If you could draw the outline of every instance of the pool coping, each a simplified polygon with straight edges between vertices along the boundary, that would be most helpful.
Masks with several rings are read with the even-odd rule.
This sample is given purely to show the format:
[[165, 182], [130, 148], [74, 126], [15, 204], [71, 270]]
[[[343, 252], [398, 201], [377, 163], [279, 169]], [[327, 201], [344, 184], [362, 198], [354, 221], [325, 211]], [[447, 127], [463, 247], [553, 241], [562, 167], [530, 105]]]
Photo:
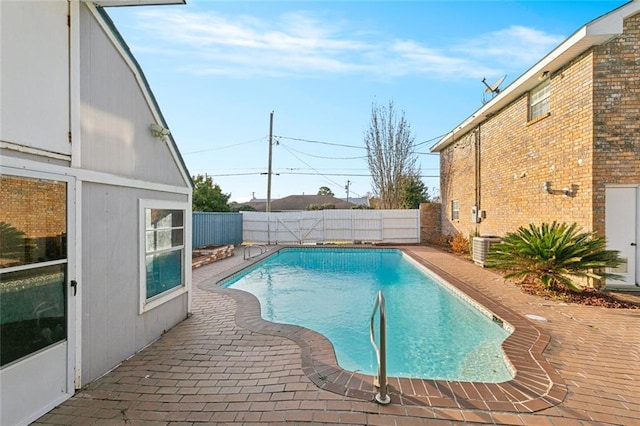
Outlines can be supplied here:
[[[502, 344], [502, 349], [515, 371], [515, 375], [511, 380], [500, 383], [487, 383], [388, 377], [388, 390], [392, 404], [514, 412], [535, 412], [561, 404], [567, 394], [567, 387], [560, 375], [543, 356], [543, 352], [549, 342], [550, 337], [547, 332], [524, 317], [501, 305], [461, 280], [402, 246], [367, 247], [359, 246], [316, 246], [307, 248], [318, 248], [398, 249], [513, 327], [513, 331]], [[214, 282], [203, 283], [199, 286], [205, 290], [230, 296], [236, 303], [235, 321], [239, 326], [257, 333], [282, 337], [292, 340], [300, 347], [302, 369], [306, 376], [319, 388], [338, 394], [366, 401], [374, 401], [378, 389], [373, 385], [374, 376], [344, 370], [338, 364], [333, 347], [329, 340], [319, 333], [299, 326], [275, 323], [262, 319], [259, 301], [253, 294], [240, 290], [220, 287], [219, 283], [283, 249], [291, 246], [280, 246], [226, 273], [224, 277]], [[306, 248], [305, 246], [292, 246], [296, 248]]]

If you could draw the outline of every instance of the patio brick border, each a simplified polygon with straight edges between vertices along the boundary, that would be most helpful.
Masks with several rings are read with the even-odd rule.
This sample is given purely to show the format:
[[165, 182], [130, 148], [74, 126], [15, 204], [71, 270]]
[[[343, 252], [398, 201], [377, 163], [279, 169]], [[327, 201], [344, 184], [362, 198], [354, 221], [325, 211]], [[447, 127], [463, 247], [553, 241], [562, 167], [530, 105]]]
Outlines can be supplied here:
[[[398, 247], [402, 251], [513, 327], [515, 331], [502, 343], [502, 349], [516, 372], [514, 379], [501, 383], [485, 383], [388, 377], [388, 391], [393, 404], [436, 407], [530, 413], [553, 407], [563, 401], [567, 394], [567, 388], [562, 378], [543, 356], [543, 352], [550, 339], [548, 333], [529, 320], [494, 301], [477, 290], [406, 248]], [[259, 300], [250, 293], [235, 289], [221, 288], [219, 280], [213, 283], [203, 283], [200, 287], [205, 290], [230, 296], [236, 301], [237, 306], [235, 318], [237, 325], [257, 333], [284, 337], [297, 343], [301, 349], [302, 368], [307, 377], [319, 388], [338, 394], [372, 402], [378, 390], [373, 386], [374, 376], [344, 370], [339, 366], [331, 343], [319, 333], [299, 326], [274, 323], [261, 319]], [[225, 279], [254, 264], [248, 265], [231, 270]], [[259, 258], [260, 260], [274, 254], [284, 247], [280, 247]]]

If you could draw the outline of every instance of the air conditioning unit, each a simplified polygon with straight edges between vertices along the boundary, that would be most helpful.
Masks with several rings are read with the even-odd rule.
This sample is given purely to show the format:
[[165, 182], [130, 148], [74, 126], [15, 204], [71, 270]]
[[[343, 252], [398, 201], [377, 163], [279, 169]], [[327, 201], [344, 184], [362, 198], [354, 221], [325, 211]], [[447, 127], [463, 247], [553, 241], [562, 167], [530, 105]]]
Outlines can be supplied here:
[[500, 242], [502, 240], [498, 237], [492, 236], [482, 236], [480, 237], [474, 237], [473, 240], [472, 252], [472, 256], [474, 263], [484, 266], [486, 258], [486, 256], [490, 249], [492, 244]]

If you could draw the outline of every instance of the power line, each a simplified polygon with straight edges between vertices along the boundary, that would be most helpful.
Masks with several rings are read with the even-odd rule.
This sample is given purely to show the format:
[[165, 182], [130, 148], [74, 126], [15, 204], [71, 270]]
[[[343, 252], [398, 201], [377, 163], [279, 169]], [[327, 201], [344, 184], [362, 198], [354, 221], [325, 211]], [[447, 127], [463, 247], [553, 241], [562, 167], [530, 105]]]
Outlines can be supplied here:
[[416, 144], [414, 144], [414, 147], [420, 146], [433, 141], [440, 139], [448, 134], [450, 132], [443, 134], [427, 140], [421, 142]]
[[284, 136], [275, 136], [276, 138], [283, 139], [298, 141], [310, 143], [327, 145], [334, 146], [346, 147], [351, 148], [362, 149], [366, 149], [365, 147], [361, 146], [350, 145], [344, 144], [340, 144], [323, 141], [318, 141], [299, 138], [296, 138]]
[[[325, 145], [361, 149], [366, 149], [366, 147], [353, 145], [335, 143], [324, 141], [311, 140], [302, 138], [297, 138], [285, 136], [272, 136], [275, 138], [298, 141], [302, 142]], [[189, 155], [231, 148], [265, 140], [268, 137], [264, 136], [262, 137], [243, 142], [222, 146], [200, 150], [187, 152], [181, 152], [182, 155]], [[444, 137], [448, 133], [414, 144], [414, 148]], [[331, 158], [334, 159], [363, 159], [367, 157], [346, 157], [344, 158]], [[429, 155], [438, 155], [440, 154], [416, 152], [414, 154]], [[303, 153], [299, 151], [296, 151], [304, 155], [313, 156], [312, 154]], [[328, 157], [317, 157], [320, 158], [330, 158]]]
[[[344, 147], [361, 149], [365, 149], [367, 147], [344, 144], [340, 144], [331, 142], [323, 141], [312, 140], [301, 138], [297, 138], [285, 136], [273, 136], [282, 139], [292, 140], [310, 143], [320, 144], [327, 145]], [[446, 134], [439, 135], [435, 137], [425, 140], [413, 145], [416, 147], [438, 140], [447, 135], [449, 133], [444, 133]]]
[[[299, 172], [281, 172], [278, 174], [285, 175], [304, 175], [319, 176], [317, 175], [326, 176], [330, 176], [353, 177], [371, 177], [371, 174], [362, 174], [348, 173], [350, 174], [344, 173], [325, 173], [319, 174], [321, 173]], [[331, 183], [333, 183], [337, 185], [337, 183], [333, 182]]]
[[223, 149], [235, 147], [264, 140], [267, 137], [262, 137], [260, 138], [259, 138], [244, 142], [218, 147], [195, 151], [190, 152], [182, 153], [182, 155], [188, 155], [200, 153], [213, 151]]
[[[371, 177], [373, 176], [369, 173], [321, 173], [317, 170], [315, 173], [309, 172], [301, 172], [284, 171], [280, 172], [273, 172], [274, 175], [295, 175], [318, 176], [329, 176], [352, 177]], [[225, 177], [244, 176], [253, 175], [258, 176], [267, 174], [263, 172], [254, 172], [252, 173], [207, 173], [208, 176], [214, 177]], [[418, 175], [418, 177], [423, 178], [439, 178], [441, 175]], [[339, 185], [337, 182], [331, 181], [332, 184]]]
[[[303, 160], [301, 159], [293, 152], [288, 148], [288, 147], [284, 146], [282, 147], [289, 151], [291, 155], [292, 155], [308, 167], [313, 170], [319, 175], [323, 177], [329, 182], [339, 187], [341, 187], [341, 185], [331, 179], [330, 179], [325, 175], [321, 173]], [[362, 195], [357, 194], [359, 198]]]
[[263, 175], [265, 173], [257, 172], [252, 172], [250, 173], [208, 173], [207, 172], [208, 176], [215, 177], [219, 177], [238, 176], [259, 175]]
[[311, 157], [323, 159], [338, 160], [347, 160], [366, 159], [367, 157], [368, 156], [348, 157], [332, 157], [320, 156], [307, 153], [297, 150], [288, 146], [284, 144], [280, 143], [280, 146], [286, 147], [289, 150], [297, 152], [297, 153]]

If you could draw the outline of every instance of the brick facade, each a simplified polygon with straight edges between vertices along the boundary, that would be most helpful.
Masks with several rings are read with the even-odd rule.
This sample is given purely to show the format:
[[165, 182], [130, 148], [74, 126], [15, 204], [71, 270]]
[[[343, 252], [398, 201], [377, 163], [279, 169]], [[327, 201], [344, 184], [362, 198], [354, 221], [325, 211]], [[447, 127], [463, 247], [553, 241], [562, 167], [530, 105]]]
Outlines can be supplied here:
[[[452, 143], [441, 151], [442, 232], [446, 234], [461, 234], [501, 235], [532, 223], [557, 221], [576, 222], [586, 231], [604, 232], [604, 188], [607, 183], [636, 183], [640, 182], [640, 27], [640, 13], [625, 21], [624, 34], [583, 53], [561, 69], [550, 75], [550, 115], [528, 122], [528, 93], [521, 96], [469, 132], [455, 137]], [[479, 224], [471, 221], [471, 208], [476, 204], [486, 215]], [[451, 203], [458, 199], [460, 211], [459, 220], [452, 220]], [[550, 182], [551, 194], [544, 187], [545, 182]], [[563, 195], [563, 189], [571, 190], [570, 195]]]
[[594, 68], [594, 113], [595, 117], [594, 128], [594, 211], [595, 219], [594, 228], [599, 232], [604, 233], [605, 197], [605, 184], [640, 184], [640, 13], [624, 21], [624, 34], [595, 49]]
[[431, 243], [436, 242], [442, 233], [441, 218], [441, 204], [437, 203], [423, 203], [419, 205], [420, 215], [420, 242], [425, 243]]

